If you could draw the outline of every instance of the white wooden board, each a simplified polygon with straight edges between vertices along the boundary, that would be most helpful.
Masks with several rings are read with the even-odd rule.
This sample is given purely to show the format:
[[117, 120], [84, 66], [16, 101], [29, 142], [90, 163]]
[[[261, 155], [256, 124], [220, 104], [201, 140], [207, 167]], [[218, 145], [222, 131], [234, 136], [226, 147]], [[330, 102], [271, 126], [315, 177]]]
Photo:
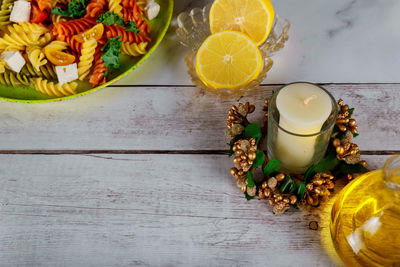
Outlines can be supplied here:
[[[199, 89], [192, 87], [131, 87], [117, 88], [113, 87], [104, 89], [94, 94], [69, 101], [53, 103], [33, 104], [0, 103], [0, 150], [176, 150], [227, 150], [226, 139], [224, 135], [226, 115], [232, 104], [237, 104], [239, 99], [221, 98], [206, 94]], [[357, 141], [362, 151], [379, 150], [400, 150], [399, 128], [400, 120], [400, 85], [389, 84], [379, 85], [340, 85], [326, 85], [336, 98], [341, 97], [349, 104], [356, 108], [355, 117], [358, 122], [360, 135]], [[262, 107], [264, 97], [269, 96], [272, 90], [276, 90], [279, 86], [262, 86], [249, 97], [243, 97], [240, 101], [249, 101], [256, 104], [257, 109], [251, 119], [261, 121], [263, 117]]]
[[[254, 200], [247, 202], [228, 173], [231, 163], [227, 156], [219, 155], [0, 155], [0, 241], [2, 245], [0, 256], [2, 266], [129, 266], [133, 265], [150, 266], [293, 266], [332, 266], [333, 249], [323, 249], [328, 237], [329, 207], [316, 212], [293, 210], [281, 216], [274, 216], [269, 205], [264, 201]], [[385, 157], [379, 156], [367, 156], [372, 168], [381, 166]], [[308, 229], [310, 221], [317, 221], [320, 227], [317, 231]]]

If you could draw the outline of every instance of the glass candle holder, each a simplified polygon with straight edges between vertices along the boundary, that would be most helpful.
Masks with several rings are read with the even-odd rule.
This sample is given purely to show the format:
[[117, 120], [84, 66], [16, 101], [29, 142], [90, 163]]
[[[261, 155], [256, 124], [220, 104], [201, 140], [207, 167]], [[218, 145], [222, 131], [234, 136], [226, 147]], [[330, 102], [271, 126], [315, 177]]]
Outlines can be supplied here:
[[[319, 162], [324, 156], [326, 152], [335, 123], [338, 114], [339, 108], [334, 98], [327, 90], [320, 86], [311, 83], [301, 82], [287, 84], [274, 93], [269, 103], [267, 151], [269, 159], [277, 158], [280, 162], [283, 169], [291, 173], [302, 174], [313, 164]], [[325, 96], [325, 101], [329, 107], [324, 111], [328, 113], [331, 106], [330, 113], [326, 118], [322, 120], [320, 125], [310, 125], [309, 131], [304, 135], [304, 131], [294, 132], [288, 129], [290, 123], [294, 124], [292, 120], [288, 122], [287, 118], [283, 118], [277, 105], [277, 98], [280, 92], [289, 86], [294, 87], [316, 87], [312, 89], [317, 91], [322, 90], [322, 96]], [[292, 129], [299, 129], [299, 127], [292, 127]], [[320, 129], [316, 133], [314, 129]], [[313, 101], [319, 101], [318, 99]]]

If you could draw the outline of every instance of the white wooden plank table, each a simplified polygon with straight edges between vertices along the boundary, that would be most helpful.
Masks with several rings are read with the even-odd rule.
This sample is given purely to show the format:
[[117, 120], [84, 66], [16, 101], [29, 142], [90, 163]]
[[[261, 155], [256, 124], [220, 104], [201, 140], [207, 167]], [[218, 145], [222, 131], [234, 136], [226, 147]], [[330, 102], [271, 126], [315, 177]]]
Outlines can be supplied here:
[[[143, 66], [114, 86], [84, 97], [59, 103], [27, 104], [0, 103], [0, 266], [244, 266], [332, 266], [339, 264], [332, 249], [328, 246], [329, 204], [317, 211], [292, 210], [281, 216], [273, 216], [271, 207], [264, 201], [246, 201], [229, 173], [232, 163], [228, 156], [224, 133], [226, 112], [239, 99], [223, 99], [207, 94], [192, 86], [184, 68], [182, 56], [186, 51], [175, 42], [172, 29], [162, 45]], [[296, 80], [308, 80], [320, 83], [338, 97], [355, 107], [360, 134], [357, 141], [370, 168], [380, 168], [387, 156], [400, 152], [400, 105], [399, 50], [391, 44], [399, 37], [391, 35], [398, 26], [396, 18], [400, 5], [394, 1], [381, 2], [373, 24], [365, 22], [370, 18], [372, 8], [361, 1], [311, 1], [307, 9], [293, 0], [275, 3], [275, 8], [293, 22], [288, 46], [274, 58], [275, 65], [264, 85], [240, 101], [251, 101], [258, 108], [251, 119], [261, 121], [263, 99], [282, 84]], [[366, 42], [359, 52], [355, 49], [367, 30], [371, 36], [394, 38], [380, 41], [380, 50], [375, 42]], [[177, 11], [188, 6], [201, 5], [200, 1], [177, 1]], [[313, 221], [318, 222], [318, 230], [311, 230], [308, 224]], [[314, 14], [321, 23], [316, 24], [309, 20]], [[352, 21], [348, 27], [341, 27], [346, 19]], [[325, 38], [331, 38], [332, 45], [326, 46]], [[303, 48], [305, 53], [296, 54]], [[328, 29], [337, 29], [330, 34]]]

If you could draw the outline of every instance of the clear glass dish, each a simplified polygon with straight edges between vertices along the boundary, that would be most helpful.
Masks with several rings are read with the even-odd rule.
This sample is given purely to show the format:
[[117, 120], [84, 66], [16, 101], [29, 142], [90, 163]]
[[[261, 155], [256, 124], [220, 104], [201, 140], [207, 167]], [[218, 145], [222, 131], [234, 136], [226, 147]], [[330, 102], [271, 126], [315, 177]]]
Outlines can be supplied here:
[[192, 81], [196, 86], [214, 94], [221, 96], [235, 96], [244, 95], [253, 89], [257, 88], [266, 77], [273, 64], [272, 56], [284, 47], [285, 43], [289, 38], [288, 33], [290, 26], [290, 22], [286, 19], [280, 19], [276, 14], [271, 31], [267, 39], [259, 48], [261, 52], [263, 60], [263, 66], [260, 73], [257, 78], [249, 83], [245, 87], [233, 90], [228, 88], [224, 89], [215, 89], [208, 86], [201, 81], [195, 70], [195, 59], [198, 49], [204, 41], [211, 33], [209, 23], [209, 12], [211, 7], [211, 3], [203, 8], [195, 8], [187, 12], [183, 12], [177, 16], [178, 27], [176, 32], [181, 44], [189, 48], [192, 50], [185, 55], [185, 62], [188, 68], [188, 72], [191, 77]]

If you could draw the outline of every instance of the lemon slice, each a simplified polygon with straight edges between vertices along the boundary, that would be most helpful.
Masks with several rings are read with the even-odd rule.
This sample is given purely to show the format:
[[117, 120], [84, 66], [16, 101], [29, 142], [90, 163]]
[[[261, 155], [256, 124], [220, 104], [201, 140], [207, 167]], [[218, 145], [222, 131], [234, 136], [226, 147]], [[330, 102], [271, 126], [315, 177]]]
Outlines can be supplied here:
[[216, 0], [213, 4], [210, 11], [210, 28], [212, 33], [229, 30], [238, 31], [242, 32], [248, 35], [257, 45], [261, 45], [267, 38], [270, 32], [274, 18], [274, 10], [270, 0]]
[[262, 57], [258, 48], [251, 39], [242, 33], [233, 31], [225, 31], [214, 34], [208, 37], [199, 49], [196, 56], [196, 71], [200, 79], [207, 85], [213, 88], [217, 89], [221, 88], [236, 89], [243, 87], [253, 80], [259, 75], [262, 65]]

